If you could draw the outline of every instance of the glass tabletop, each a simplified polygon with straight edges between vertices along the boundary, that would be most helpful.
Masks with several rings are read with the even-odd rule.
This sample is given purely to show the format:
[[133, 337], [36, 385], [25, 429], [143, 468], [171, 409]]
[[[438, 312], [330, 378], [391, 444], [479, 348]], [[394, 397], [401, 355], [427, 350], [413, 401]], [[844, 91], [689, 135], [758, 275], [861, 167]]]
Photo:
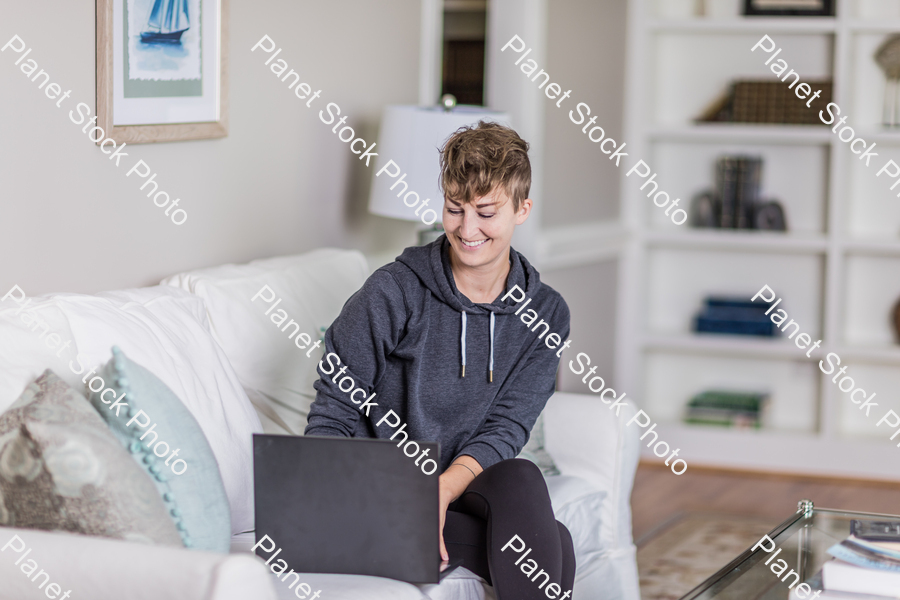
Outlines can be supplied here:
[[[758, 549], [749, 548], [723, 568], [684, 596], [680, 600], [789, 600], [792, 586], [796, 591], [801, 582], [809, 581], [831, 557], [826, 550], [850, 535], [850, 521], [856, 519], [899, 520], [899, 516], [816, 508], [810, 500], [802, 500], [798, 505], [798, 511], [767, 534], [772, 542], [753, 543]], [[812, 583], [811, 588], [816, 590], [821, 588]], [[812, 598], [814, 591], [805, 597]], [[783, 567], [782, 559], [788, 567]]]

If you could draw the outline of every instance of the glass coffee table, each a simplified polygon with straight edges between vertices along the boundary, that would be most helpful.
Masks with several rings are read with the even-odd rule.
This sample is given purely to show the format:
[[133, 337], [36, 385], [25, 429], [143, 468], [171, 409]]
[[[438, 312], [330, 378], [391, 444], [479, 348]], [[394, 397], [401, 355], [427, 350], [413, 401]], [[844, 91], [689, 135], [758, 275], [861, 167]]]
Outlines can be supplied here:
[[[850, 520], [857, 519], [899, 520], [899, 516], [816, 508], [810, 500], [803, 500], [798, 503], [798, 511], [767, 534], [781, 550], [776, 559], [782, 559], [788, 563], [788, 568], [781, 574], [783, 578], [791, 569], [800, 574], [800, 582], [809, 581], [831, 557], [826, 550], [850, 535]], [[796, 580], [792, 575], [785, 583], [769, 568], [775, 564], [774, 560], [768, 567], [765, 563], [777, 550], [768, 553], [761, 548], [754, 550], [748, 549], [712, 576], [684, 596], [680, 600], [788, 600], [792, 591], [787, 587]], [[813, 592], [805, 596], [810, 599], [821, 586], [812, 584]]]

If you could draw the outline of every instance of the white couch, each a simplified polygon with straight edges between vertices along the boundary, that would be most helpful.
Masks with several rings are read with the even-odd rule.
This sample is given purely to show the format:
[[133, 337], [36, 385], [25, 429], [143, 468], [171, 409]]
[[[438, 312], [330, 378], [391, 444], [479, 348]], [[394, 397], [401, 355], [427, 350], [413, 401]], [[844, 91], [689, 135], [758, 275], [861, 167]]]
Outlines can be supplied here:
[[[285, 333], [265, 320], [265, 307], [245, 293], [263, 283], [284, 296], [283, 306], [317, 339], [315, 329], [327, 326], [368, 272], [361, 254], [327, 249], [298, 257], [284, 257], [238, 266], [230, 265], [169, 278], [165, 285], [94, 295], [59, 294], [37, 297], [25, 308], [19, 294], [0, 303], [0, 413], [10, 405], [28, 382], [48, 367], [73, 385], [84, 386], [70, 370], [67, 361], [77, 353], [83, 363], [93, 366], [106, 361], [113, 344], [162, 379], [197, 417], [216, 456], [232, 509], [233, 555], [219, 555], [54, 532], [0, 528], [0, 547], [16, 534], [32, 549], [30, 556], [75, 599], [263, 600], [298, 597], [270, 573], [262, 561], [247, 553], [252, 542], [252, 463], [250, 433], [263, 430], [301, 432], [303, 404], [309, 405], [315, 360], [285, 346]], [[563, 474], [547, 479], [557, 517], [572, 530], [578, 564], [573, 597], [585, 600], [639, 600], [635, 554], [631, 534], [630, 493], [639, 455], [637, 429], [624, 426], [635, 410], [631, 405], [618, 417], [592, 395], [556, 393], [544, 409], [545, 446]], [[490, 588], [470, 572], [460, 568], [439, 585], [418, 586], [392, 580], [359, 576], [308, 574], [302, 578], [326, 600], [437, 600], [494, 598]], [[18, 570], [11, 552], [0, 552], [0, 600], [24, 600], [48, 597]], [[20, 320], [22, 310], [29, 311], [65, 340], [72, 340], [71, 356], [52, 351]]]

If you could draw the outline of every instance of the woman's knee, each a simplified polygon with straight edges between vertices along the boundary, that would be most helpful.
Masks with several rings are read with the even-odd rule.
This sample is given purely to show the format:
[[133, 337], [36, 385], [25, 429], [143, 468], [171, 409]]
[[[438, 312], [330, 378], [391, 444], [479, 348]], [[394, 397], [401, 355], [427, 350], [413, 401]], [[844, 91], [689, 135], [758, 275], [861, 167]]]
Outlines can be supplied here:
[[497, 463], [486, 469], [470, 484], [463, 496], [466, 500], [468, 513], [477, 509], [481, 505], [472, 504], [477, 499], [468, 496], [475, 495], [481, 498], [480, 502], [491, 504], [496, 502], [507, 503], [519, 503], [525, 498], [529, 498], [529, 506], [544, 507], [551, 511], [549, 495], [545, 482], [539, 468], [532, 462], [522, 459], [511, 459]]
[[574, 542], [570, 532], [566, 526], [561, 521], [556, 521], [559, 532], [561, 546], [565, 552], [566, 548], [574, 557]]
[[502, 461], [490, 467], [492, 479], [528, 486], [535, 485], [545, 486], [543, 475], [537, 465], [530, 461], [525, 459], [514, 458]]

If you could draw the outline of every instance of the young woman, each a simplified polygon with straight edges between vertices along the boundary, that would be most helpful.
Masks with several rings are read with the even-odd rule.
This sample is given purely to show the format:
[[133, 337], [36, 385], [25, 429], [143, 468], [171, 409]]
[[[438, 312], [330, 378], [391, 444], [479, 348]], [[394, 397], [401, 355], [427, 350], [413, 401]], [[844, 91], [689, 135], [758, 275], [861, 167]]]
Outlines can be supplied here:
[[[390, 408], [406, 423], [410, 440], [440, 441], [441, 554], [444, 560], [462, 558], [464, 566], [492, 584], [499, 600], [526, 600], [532, 598], [571, 598], [575, 567], [573, 544], [567, 528], [555, 520], [543, 477], [534, 463], [514, 458], [526, 443], [533, 424], [554, 390], [560, 352], [569, 333], [569, 310], [561, 295], [540, 281], [538, 272], [510, 244], [513, 230], [528, 219], [533, 203], [528, 197], [531, 177], [528, 146], [512, 129], [486, 122], [454, 132], [441, 151], [441, 180], [444, 193], [443, 226], [446, 234], [428, 246], [407, 248], [396, 261], [377, 270], [345, 305], [325, 336], [326, 351], [338, 354], [352, 379], [378, 397], [380, 414], [366, 417], [329, 376], [316, 381], [317, 397], [310, 410], [306, 435], [390, 438], [394, 431], [374, 424]], [[525, 561], [515, 564], [520, 555], [501, 548], [516, 536], [532, 549]]]

